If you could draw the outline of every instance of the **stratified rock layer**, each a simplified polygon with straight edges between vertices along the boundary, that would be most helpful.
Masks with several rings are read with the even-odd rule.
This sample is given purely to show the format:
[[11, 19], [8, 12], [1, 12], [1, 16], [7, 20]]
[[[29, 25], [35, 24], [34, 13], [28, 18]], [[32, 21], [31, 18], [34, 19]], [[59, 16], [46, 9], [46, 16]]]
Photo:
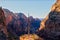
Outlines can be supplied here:
[[40, 26], [39, 30], [43, 30], [43, 32], [39, 35], [41, 36], [45, 36], [45, 39], [48, 40], [60, 40], [59, 36], [60, 38], [60, 0], [57, 0], [55, 4], [52, 6], [51, 11], [45, 19], [41, 22], [41, 26]]

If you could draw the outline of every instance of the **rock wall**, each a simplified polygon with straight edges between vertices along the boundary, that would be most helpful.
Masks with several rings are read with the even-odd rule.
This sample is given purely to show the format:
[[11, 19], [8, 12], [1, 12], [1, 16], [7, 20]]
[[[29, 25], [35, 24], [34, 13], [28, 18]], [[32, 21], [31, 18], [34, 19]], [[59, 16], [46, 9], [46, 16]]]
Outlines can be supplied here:
[[40, 32], [41, 33], [40, 36], [46, 36], [44, 37], [48, 40], [50, 39], [51, 40], [60, 40], [59, 36], [60, 38], [60, 0], [57, 0], [56, 2], [52, 7], [50, 12], [46, 18], [42, 21], [39, 29], [41, 31], [42, 30], [44, 31], [42, 33]]
[[4, 13], [1, 7], [0, 9], [0, 40], [3, 40], [5, 36], [6, 38], [8, 35], [6, 23], [5, 20], [6, 22]]

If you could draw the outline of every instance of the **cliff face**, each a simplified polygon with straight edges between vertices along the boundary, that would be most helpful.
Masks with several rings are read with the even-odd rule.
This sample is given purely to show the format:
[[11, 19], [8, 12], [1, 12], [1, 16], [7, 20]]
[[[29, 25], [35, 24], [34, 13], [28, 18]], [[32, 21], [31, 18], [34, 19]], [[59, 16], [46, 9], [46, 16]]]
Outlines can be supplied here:
[[7, 9], [5, 9], [3, 8], [4, 13], [6, 18], [6, 24], [7, 26], [9, 22], [10, 23], [15, 17], [14, 13]]
[[[2, 40], [8, 36], [6, 23], [5, 21], [6, 21], [4, 13], [1, 7], [0, 9], [0, 40]], [[6, 40], [7, 40], [7, 39], [6, 38]]]
[[60, 0], [57, 0], [55, 4], [52, 6], [51, 11], [55, 11], [54, 10], [58, 12], [60, 12]]
[[[19, 39], [19, 36], [23, 34], [26, 34], [28, 29], [27, 27], [28, 27], [28, 24], [29, 22], [28, 22], [28, 19], [30, 20], [30, 26], [32, 27], [30, 28], [30, 33], [36, 33], [36, 30], [39, 28], [40, 25], [40, 19], [37, 18], [32, 18], [32, 17], [29, 18], [29, 17], [27, 17], [23, 13], [14, 13], [7, 9], [2, 8], [0, 9], [0, 34], [2, 34], [2, 35], [0, 35], [0, 37], [1, 39], [0, 40], [4, 40], [4, 38], [7, 38], [6, 36], [8, 35], [9, 38], [7, 39], [14, 40], [14, 38]], [[7, 34], [7, 33], [9, 33]], [[2, 36], [4, 36], [2, 37]], [[3, 38], [3, 37], [5, 37]]]
[[[60, 34], [60, 0], [57, 0], [55, 4], [52, 6], [51, 11], [45, 19], [41, 22], [41, 26], [40, 26], [39, 30], [44, 30], [43, 34], [41, 35], [43, 35], [47, 38], [49, 38], [55, 40], [59, 40]], [[45, 34], [44, 35], [44, 33], [45, 33]]]

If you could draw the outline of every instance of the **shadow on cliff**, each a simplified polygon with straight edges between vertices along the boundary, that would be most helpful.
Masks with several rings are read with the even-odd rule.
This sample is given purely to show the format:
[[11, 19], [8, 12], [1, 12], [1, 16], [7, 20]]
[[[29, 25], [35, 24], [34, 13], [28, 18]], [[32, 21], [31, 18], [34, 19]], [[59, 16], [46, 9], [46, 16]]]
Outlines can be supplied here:
[[49, 14], [48, 18], [45, 22], [44, 25], [46, 26], [41, 30], [39, 31], [38, 35], [43, 38], [45, 39], [43, 40], [60, 40], [60, 12], [55, 11], [51, 11]]

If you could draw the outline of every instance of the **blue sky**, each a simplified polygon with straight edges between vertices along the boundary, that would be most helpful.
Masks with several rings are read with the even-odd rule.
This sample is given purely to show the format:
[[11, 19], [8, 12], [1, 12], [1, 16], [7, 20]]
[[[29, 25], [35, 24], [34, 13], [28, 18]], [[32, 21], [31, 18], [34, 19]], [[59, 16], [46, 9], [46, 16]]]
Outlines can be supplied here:
[[29, 12], [29, 15], [34, 17], [41, 18], [45, 18], [46, 16], [46, 14], [47, 16], [50, 11], [50, 7], [51, 9], [52, 3], [53, 5], [56, 0], [0, 0], [0, 6], [3, 6], [1, 7], [6, 8], [10, 10], [15, 13], [15, 12], [19, 12], [17, 13], [21, 12], [25, 14], [27, 16]]

